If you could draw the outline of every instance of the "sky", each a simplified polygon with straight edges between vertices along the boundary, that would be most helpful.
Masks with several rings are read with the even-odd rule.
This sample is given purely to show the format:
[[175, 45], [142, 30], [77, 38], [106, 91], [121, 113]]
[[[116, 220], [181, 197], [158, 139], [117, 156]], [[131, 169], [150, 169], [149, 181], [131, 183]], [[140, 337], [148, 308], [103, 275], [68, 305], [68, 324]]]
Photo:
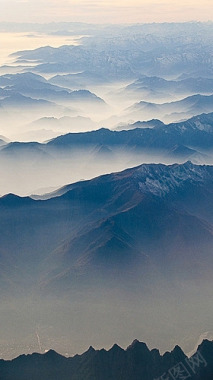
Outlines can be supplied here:
[[0, 21], [9, 22], [31, 22], [72, 21], [79, 21], [93, 23], [122, 23], [149, 22], [198, 21], [207, 21], [213, 19], [213, 11], [212, 0], [120, 0], [66, 0], [0, 0]]

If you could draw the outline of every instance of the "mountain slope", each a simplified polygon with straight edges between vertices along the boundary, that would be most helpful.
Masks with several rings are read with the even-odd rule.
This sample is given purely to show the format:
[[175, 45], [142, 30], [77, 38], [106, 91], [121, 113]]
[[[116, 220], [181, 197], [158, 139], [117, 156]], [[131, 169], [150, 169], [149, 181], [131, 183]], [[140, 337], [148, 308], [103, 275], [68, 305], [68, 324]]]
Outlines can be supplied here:
[[[83, 277], [94, 271], [105, 277], [108, 266], [111, 273], [119, 271], [122, 267], [127, 276], [130, 268], [143, 266], [148, 271], [153, 270], [153, 265], [164, 271], [164, 265], [160, 262], [166, 263], [173, 276], [186, 269], [187, 261], [196, 272], [203, 271], [205, 266], [201, 265], [199, 257], [202, 251], [211, 267], [211, 251], [213, 244], [211, 208], [212, 190], [212, 167], [197, 167], [189, 163], [182, 165], [173, 165], [167, 167], [163, 165], [145, 165], [116, 174], [100, 177], [92, 181], [81, 182], [65, 189], [61, 198], [67, 201], [78, 199], [83, 205], [93, 203], [93, 212], [89, 214], [71, 239], [67, 239], [48, 259], [48, 263], [56, 262], [56, 266], [50, 276], [48, 281], [61, 284], [69, 279], [73, 282], [72, 273], [80, 273]], [[198, 202], [199, 198], [204, 192], [205, 196]], [[193, 272], [189, 271], [188, 275], [193, 277]]]
[[[64, 280], [70, 287], [73, 282], [72, 274], [75, 268], [74, 279], [78, 272], [85, 280], [98, 270], [100, 275], [106, 276], [107, 266], [112, 272], [121, 270], [128, 274], [130, 268], [146, 266], [147, 270], [153, 270], [153, 265], [164, 271], [161, 261], [165, 262], [173, 275], [189, 270], [186, 266], [187, 261], [201, 276], [203, 271], [208, 271], [212, 265], [211, 252], [213, 245], [212, 222], [212, 214], [213, 172], [211, 166], [197, 166], [190, 163], [180, 165], [144, 165], [118, 173], [99, 177], [90, 181], [83, 181], [69, 186], [58, 193], [54, 193], [55, 198], [44, 201], [36, 201], [29, 198], [19, 198], [6, 196], [0, 199], [1, 217], [0, 231], [2, 249], [10, 251], [19, 235], [14, 235], [9, 243], [7, 236], [12, 234], [5, 223], [5, 218], [12, 217], [16, 233], [21, 230], [21, 236], [25, 236], [21, 256], [17, 255], [16, 259], [20, 266], [25, 254], [28, 250], [29, 238], [32, 242], [39, 237], [43, 240], [42, 249], [37, 259], [39, 265], [40, 259], [44, 260], [43, 267], [42, 283], [47, 283], [51, 290], [53, 285], [60, 288]], [[60, 217], [60, 226], [56, 234], [57, 216]], [[35, 244], [29, 263], [37, 249]], [[32, 215], [26, 225], [26, 215]], [[200, 262], [201, 252], [206, 262]], [[193, 277], [193, 271], [187, 274]], [[31, 227], [35, 233], [30, 234]], [[51, 243], [47, 244], [52, 235]]]
[[[161, 347], [165, 348], [168, 333], [178, 344], [183, 343], [185, 348], [185, 336], [190, 336], [191, 347], [197, 334], [211, 328], [212, 307], [210, 302], [213, 264], [212, 256], [213, 242], [213, 166], [199, 166], [188, 163], [180, 165], [144, 165], [121, 172], [103, 176], [91, 180], [74, 183], [54, 194], [55, 198], [44, 200], [36, 200], [9, 195], [0, 199], [0, 280], [3, 316], [1, 322], [4, 339], [2, 349], [5, 353], [8, 340], [15, 339], [13, 345], [15, 353], [30, 352], [38, 347], [35, 325], [45, 325], [42, 334], [42, 347], [47, 348], [51, 346], [63, 353], [69, 353], [84, 350], [86, 344], [111, 344], [115, 339], [121, 343], [137, 334], [149, 341], [154, 333]], [[12, 323], [19, 327], [15, 334], [6, 328]], [[14, 304], [18, 304], [18, 317], [10, 312]], [[178, 319], [179, 323], [174, 330], [174, 318]], [[196, 312], [196, 321], [191, 326], [191, 321]], [[165, 310], [169, 311], [166, 319], [160, 317], [165, 314]], [[20, 335], [23, 330], [23, 325], [26, 338]], [[34, 342], [29, 348], [26, 342]], [[204, 316], [203, 309], [207, 310]]]

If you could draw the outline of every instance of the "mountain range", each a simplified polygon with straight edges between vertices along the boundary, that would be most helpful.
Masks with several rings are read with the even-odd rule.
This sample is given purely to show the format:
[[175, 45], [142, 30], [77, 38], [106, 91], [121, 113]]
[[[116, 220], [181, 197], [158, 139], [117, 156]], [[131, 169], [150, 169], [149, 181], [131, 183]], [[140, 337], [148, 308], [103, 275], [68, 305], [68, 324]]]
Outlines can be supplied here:
[[[88, 131], [97, 128], [97, 123], [87, 117], [79, 116], [65, 116], [57, 118], [52, 116], [53, 117], [43, 117], [33, 121], [20, 127], [19, 131], [13, 132], [11, 139], [14, 140], [18, 139], [23, 142], [37, 141], [38, 142], [44, 142], [58, 136], [68, 132], [73, 132]], [[21, 131], [22, 127], [23, 129], [22, 133]]]
[[[211, 137], [212, 135], [212, 123], [213, 113], [196, 116], [186, 121], [166, 125], [156, 120], [147, 123], [147, 128], [140, 128], [140, 122], [134, 124], [135, 129], [131, 127], [127, 130], [121, 130], [122, 126], [119, 127], [120, 131], [113, 131], [103, 128], [99, 130], [85, 133], [72, 133], [57, 137], [48, 143], [47, 145], [53, 147], [70, 148], [81, 144], [85, 146], [90, 145], [104, 145], [111, 148], [121, 146], [127, 146], [136, 149], [154, 149], [163, 151], [165, 149], [171, 149], [177, 145], [177, 144], [191, 148], [204, 150], [209, 148], [211, 151], [212, 143]], [[152, 123], [151, 127], [148, 126]]]
[[[4, 106], [8, 104], [8, 100], [15, 96], [16, 96], [15, 102], [11, 104], [18, 106], [17, 105], [17, 101], [19, 106], [22, 105], [21, 100], [24, 99], [28, 100], [30, 106], [30, 101], [34, 100], [34, 102], [39, 100], [44, 102], [45, 101], [55, 102], [60, 105], [67, 106], [71, 106], [72, 109], [72, 103], [87, 103], [91, 105], [102, 106], [105, 104], [104, 101], [89, 91], [81, 89], [76, 91], [72, 91], [65, 88], [54, 85], [48, 82], [45, 78], [40, 75], [37, 75], [30, 72], [18, 74], [9, 74], [0, 76], [0, 86], [2, 87], [1, 92], [2, 92], [1, 96], [5, 99], [0, 103]], [[24, 107], [24, 101], [23, 104]]]
[[177, 80], [170, 80], [158, 77], [151, 77], [143, 76], [125, 88], [125, 92], [132, 96], [136, 95], [143, 98], [155, 98], [159, 99], [170, 98], [179, 96], [199, 94], [207, 95], [207, 94], [211, 95], [212, 93], [213, 79], [209, 78], [200, 77], [196, 78], [188, 78]]
[[[81, 46], [62, 46], [58, 48], [47, 46], [31, 51], [21, 51], [12, 56], [17, 59], [17, 63], [24, 61], [37, 61], [37, 65], [33, 70], [40, 73], [60, 73], [65, 74], [87, 72], [93, 73], [94, 76], [101, 77], [106, 81], [106, 72], [107, 74], [107, 81], [113, 80], [136, 79], [142, 75], [161, 76], [163, 77], [169, 75], [178, 77], [184, 73], [189, 74], [191, 77], [204, 76], [212, 77], [212, 58], [211, 53], [212, 23], [198, 23], [176, 23], [172, 24], [166, 23], [161, 24], [135, 25], [98, 28], [88, 33], [89, 38], [84, 38]], [[71, 27], [75, 29], [75, 24]], [[88, 25], [85, 29], [89, 29]]]
[[125, 351], [116, 344], [108, 351], [104, 349], [96, 350], [91, 346], [84, 354], [68, 358], [60, 355], [52, 350], [44, 354], [23, 355], [11, 361], [0, 360], [1, 378], [5, 380], [28, 380], [29, 378], [33, 380], [60, 380], [145, 380], [164, 379], [166, 375], [168, 379], [173, 379], [177, 371], [181, 371], [181, 376], [186, 376], [193, 380], [211, 380], [213, 375], [213, 362], [212, 358], [213, 350], [213, 342], [206, 340], [199, 346], [197, 351], [192, 357], [188, 358], [178, 345], [171, 352], [167, 352], [162, 356], [157, 349], [149, 350], [146, 344], [135, 340]]
[[78, 100], [87, 101], [92, 101], [92, 100], [103, 103], [103, 100], [92, 94], [87, 90], [71, 91], [65, 88], [54, 85], [48, 82], [45, 78], [40, 75], [34, 74], [30, 72], [18, 74], [9, 74], [0, 76], [0, 86], [3, 87], [2, 93], [11, 92], [19, 93], [23, 95], [36, 98], [40, 98], [59, 101], [80, 101]]
[[[212, 164], [213, 150], [213, 138], [212, 125], [213, 117], [211, 113], [197, 116], [183, 122], [166, 125], [158, 120], [152, 120], [148, 122], [139, 122], [129, 125], [120, 125], [118, 130], [111, 130], [103, 128], [88, 132], [70, 133], [56, 137], [45, 143], [27, 142], [3, 142], [0, 148], [0, 156], [3, 164], [0, 170], [2, 185], [1, 189], [2, 195], [11, 192], [23, 195], [41, 193], [43, 188], [58, 188], [70, 182], [75, 182], [84, 178], [89, 179], [113, 171], [119, 171], [129, 167], [138, 165], [142, 162], [168, 163], [190, 161], [199, 164]], [[36, 126], [55, 125], [57, 129], [61, 127], [74, 128], [79, 122], [87, 124], [87, 119], [72, 118], [52, 119], [46, 118], [38, 121]], [[34, 123], [30, 128], [35, 129]], [[24, 181], [19, 181], [20, 176]]]
[[[68, 117], [79, 117], [78, 123], [76, 122], [76, 127], [81, 124], [80, 119], [85, 116], [89, 119], [88, 115], [93, 114], [101, 114], [108, 111], [108, 107], [105, 101], [90, 91], [82, 88], [78, 90], [72, 90], [51, 84], [48, 80], [41, 76], [30, 72], [25, 73], [9, 74], [0, 76], [0, 115], [2, 122], [2, 130], [4, 134], [9, 130], [10, 136], [8, 137], [17, 136], [21, 137], [29, 134], [29, 125], [40, 118], [45, 119], [55, 118], [62, 119]], [[32, 136], [44, 135], [44, 141], [46, 136], [50, 138], [55, 136], [54, 132], [52, 133], [33, 132]], [[91, 122], [88, 119], [88, 129], [90, 129]], [[63, 127], [60, 133], [64, 133]]]
[[[69, 133], [55, 138], [44, 144], [33, 144], [46, 153], [52, 152], [53, 148], [66, 151], [70, 149], [84, 147], [84, 149], [98, 147], [104, 147], [109, 149], [109, 151], [119, 149], [143, 150], [150, 149], [154, 154], [154, 150], [168, 154], [176, 147], [181, 147], [189, 150], [189, 155], [198, 150], [207, 154], [212, 152], [213, 141], [212, 140], [212, 129], [213, 113], [209, 113], [196, 116], [183, 122], [175, 123], [171, 123], [167, 125], [157, 120], [153, 120], [148, 122], [138, 122], [129, 126], [125, 124], [122, 131], [122, 123], [119, 127], [119, 130], [113, 131], [108, 129], [102, 128], [98, 130], [89, 132], [73, 133]], [[7, 151], [15, 152], [17, 147], [20, 151], [22, 147], [30, 148], [33, 143], [10, 142], [0, 150], [2, 157]], [[67, 118], [65, 122], [69, 122], [73, 118]]]
[[152, 103], [144, 101], [137, 103], [128, 109], [127, 112], [126, 119], [141, 120], [146, 120], [151, 118], [158, 118], [165, 122], [180, 121], [190, 117], [195, 116], [202, 113], [209, 113], [213, 111], [213, 95], [194, 95], [180, 100], [162, 104], [156, 103]]

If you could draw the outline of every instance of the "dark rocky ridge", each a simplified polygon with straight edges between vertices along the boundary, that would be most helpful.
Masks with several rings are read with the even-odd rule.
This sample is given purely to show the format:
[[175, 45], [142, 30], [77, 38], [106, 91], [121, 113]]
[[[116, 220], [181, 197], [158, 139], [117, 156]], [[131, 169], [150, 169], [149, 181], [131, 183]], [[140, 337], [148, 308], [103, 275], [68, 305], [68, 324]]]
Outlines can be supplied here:
[[187, 357], [178, 345], [171, 351], [161, 355], [157, 349], [149, 350], [145, 343], [135, 340], [125, 351], [116, 344], [107, 351], [105, 349], [95, 350], [92, 346], [85, 353], [68, 358], [62, 356], [52, 350], [44, 354], [35, 353], [31, 355], [22, 355], [11, 361], [0, 360], [0, 380], [88, 380], [145, 380], [164, 379], [166, 375], [172, 379], [171, 374], [176, 366], [184, 366], [188, 373], [188, 377], [192, 380], [212, 380], [213, 376], [213, 342], [205, 340], [198, 348], [197, 352], [191, 357], [191, 363], [192, 369], [187, 361]]

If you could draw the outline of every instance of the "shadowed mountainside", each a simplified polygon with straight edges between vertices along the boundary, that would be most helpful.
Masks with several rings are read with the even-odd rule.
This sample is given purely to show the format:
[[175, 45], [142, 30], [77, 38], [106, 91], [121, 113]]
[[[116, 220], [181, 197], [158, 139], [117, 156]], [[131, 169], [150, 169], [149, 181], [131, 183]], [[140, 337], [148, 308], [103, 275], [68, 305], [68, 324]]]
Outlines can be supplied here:
[[[36, 200], [9, 195], [0, 199], [1, 216], [0, 220], [1, 264], [1, 272], [6, 268], [11, 271], [8, 261], [12, 260], [13, 265], [20, 267], [20, 274], [27, 268], [38, 285], [39, 281], [50, 289], [64, 289], [65, 283], [70, 289], [77, 280], [80, 286], [95, 274], [99, 278], [113, 278], [113, 273], [121, 271], [128, 277], [134, 272], [133, 268], [137, 268], [139, 272], [135, 271], [135, 280], [140, 273], [139, 267], [148, 272], [157, 270], [171, 276], [177, 277], [187, 273], [189, 277], [199, 273], [208, 272], [212, 266], [211, 251], [213, 246], [212, 219], [213, 212], [212, 208], [213, 176], [212, 166], [197, 166], [188, 162], [181, 165], [143, 165], [118, 173], [102, 176], [89, 181], [82, 181], [68, 186], [45, 197], [50, 200]], [[10, 287], [15, 279], [11, 273], [0, 280], [4, 289], [8, 280]], [[13, 223], [7, 223], [8, 217]]]

